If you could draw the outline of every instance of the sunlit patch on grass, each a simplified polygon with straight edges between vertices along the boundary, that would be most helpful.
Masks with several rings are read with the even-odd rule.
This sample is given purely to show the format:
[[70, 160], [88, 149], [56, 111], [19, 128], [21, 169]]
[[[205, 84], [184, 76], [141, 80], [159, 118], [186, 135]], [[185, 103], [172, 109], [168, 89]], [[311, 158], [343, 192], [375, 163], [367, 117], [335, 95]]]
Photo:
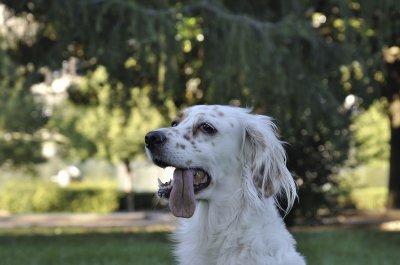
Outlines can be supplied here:
[[393, 221], [385, 222], [382, 224], [381, 224], [380, 228], [385, 231], [400, 231], [400, 220], [396, 220], [398, 221]]

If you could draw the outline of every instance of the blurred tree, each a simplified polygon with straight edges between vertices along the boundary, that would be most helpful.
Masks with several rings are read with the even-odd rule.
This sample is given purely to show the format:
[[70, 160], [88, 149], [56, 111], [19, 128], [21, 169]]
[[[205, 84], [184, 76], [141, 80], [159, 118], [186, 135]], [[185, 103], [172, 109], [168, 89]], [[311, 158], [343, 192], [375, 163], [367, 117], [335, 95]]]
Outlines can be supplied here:
[[0, 166], [4, 165], [16, 167], [31, 168], [30, 166], [36, 163], [44, 162], [45, 160], [42, 154], [42, 144], [43, 138], [40, 130], [46, 125], [47, 119], [39, 102], [37, 102], [29, 89], [26, 89], [26, 80], [22, 77], [21, 73], [25, 70], [16, 66], [4, 52], [0, 49]]
[[[124, 113], [125, 123], [130, 118], [132, 87], [144, 89], [152, 103], [166, 113], [165, 99], [172, 98], [177, 106], [200, 103], [225, 103], [254, 106], [255, 111], [268, 114], [276, 118], [282, 134], [288, 143], [289, 167], [296, 176], [300, 189], [302, 203], [300, 209], [304, 216], [314, 216], [320, 209], [333, 209], [335, 205], [336, 184], [330, 177], [346, 159], [351, 135], [348, 130], [352, 109], [343, 105], [346, 96], [354, 94], [362, 100], [361, 105], [366, 106], [375, 98], [381, 96], [381, 87], [387, 88], [390, 93], [386, 93], [390, 105], [395, 101], [399, 86], [395, 82], [398, 71], [397, 60], [386, 60], [387, 70], [382, 55], [382, 48], [399, 45], [399, 6], [395, 0], [371, 1], [294, 1], [196, 1], [159, 1], [79, 0], [46, 2], [33, 0], [9, 1], [5, 3], [18, 16], [32, 16], [40, 25], [35, 41], [27, 45], [22, 43], [11, 53], [14, 59], [26, 64], [31, 63], [38, 69], [43, 65], [56, 68], [61, 60], [66, 60], [72, 56], [78, 59], [78, 73], [84, 74], [102, 65], [107, 68], [111, 104]], [[71, 100], [94, 106], [98, 103], [89, 90], [70, 91]], [[390, 175], [396, 180], [391, 182], [391, 194], [398, 194], [400, 175], [394, 170]], [[396, 134], [392, 131], [392, 161], [400, 159], [396, 156]], [[396, 195], [391, 195], [397, 202]]]
[[[143, 155], [143, 139], [147, 132], [164, 124], [164, 117], [150, 102], [147, 89], [131, 88], [130, 93], [124, 100], [124, 105], [129, 113], [116, 103], [124, 86], [120, 83], [115, 84], [114, 91], [105, 66], [99, 66], [93, 71], [88, 72], [87, 76], [81, 78], [76, 85], [70, 88], [71, 94], [76, 96], [86, 92], [85, 100], [93, 100], [93, 105], [81, 105], [76, 102], [72, 106], [69, 101], [57, 111], [50, 122], [51, 127], [66, 137], [64, 152], [64, 156], [73, 158], [79, 157], [83, 159], [95, 156], [117, 163], [123, 163], [126, 170], [125, 179], [128, 211], [134, 210], [133, 191], [131, 160]], [[170, 101], [169, 110], [173, 112], [173, 103]]]
[[389, 119], [387, 119], [387, 99], [381, 99], [373, 102], [366, 111], [356, 112], [351, 126], [351, 130], [354, 136], [355, 148], [355, 164], [363, 164], [384, 162], [385, 163], [389, 162], [390, 150], [389, 142], [390, 136], [390, 130]]
[[386, 66], [386, 84], [384, 88], [384, 93], [389, 103], [388, 111], [390, 122], [391, 131], [390, 146], [391, 146], [390, 153], [389, 185], [388, 200], [388, 209], [400, 209], [400, 163], [398, 162], [400, 159], [400, 43], [400, 24], [399, 22], [400, 12], [397, 12], [397, 20], [394, 20], [394, 27], [396, 27], [397, 31], [393, 38], [395, 42], [390, 45], [399, 45], [397, 46], [386, 47], [384, 51], [384, 55]]
[[354, 94], [358, 97], [360, 106], [366, 108], [374, 99], [384, 96], [388, 104], [386, 112], [390, 121], [390, 164], [389, 185], [388, 208], [400, 208], [400, 166], [397, 162], [400, 158], [400, 127], [397, 121], [400, 114], [398, 99], [400, 95], [400, 7], [396, 1], [388, 0], [376, 2], [377, 1], [343, 1], [343, 3], [336, 3], [332, 1], [321, 3], [316, 11], [319, 17], [324, 17], [325, 22], [317, 28], [325, 39], [335, 41], [342, 45], [353, 47], [352, 54], [353, 62], [341, 66], [341, 80], [343, 88], [350, 93]]

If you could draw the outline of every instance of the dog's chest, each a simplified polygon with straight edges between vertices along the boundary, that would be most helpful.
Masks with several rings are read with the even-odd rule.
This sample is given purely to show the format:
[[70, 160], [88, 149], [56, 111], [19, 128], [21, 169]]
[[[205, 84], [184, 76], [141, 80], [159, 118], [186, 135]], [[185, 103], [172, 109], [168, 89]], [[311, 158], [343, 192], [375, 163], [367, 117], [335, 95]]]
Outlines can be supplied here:
[[221, 265], [233, 264], [231, 262], [233, 257], [240, 257], [246, 256], [249, 249], [248, 243], [245, 243], [243, 236], [247, 233], [242, 228], [229, 226], [221, 226], [223, 225], [211, 228], [205, 226], [201, 227], [199, 226], [190, 228], [185, 227], [186, 231], [179, 230], [176, 238], [177, 238], [179, 242], [177, 246], [176, 254], [181, 262], [182, 265], [204, 265], [206, 264]]

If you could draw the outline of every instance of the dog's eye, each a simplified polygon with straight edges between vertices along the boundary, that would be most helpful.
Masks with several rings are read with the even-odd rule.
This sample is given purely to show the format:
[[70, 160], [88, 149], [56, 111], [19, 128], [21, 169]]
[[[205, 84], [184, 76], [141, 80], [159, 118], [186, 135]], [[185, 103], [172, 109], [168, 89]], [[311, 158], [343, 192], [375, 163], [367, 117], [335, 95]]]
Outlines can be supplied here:
[[172, 121], [171, 126], [172, 127], [176, 127], [178, 124], [178, 122], [176, 121]]
[[217, 131], [213, 126], [208, 123], [202, 123], [199, 127], [204, 133], [211, 134], [215, 134]]

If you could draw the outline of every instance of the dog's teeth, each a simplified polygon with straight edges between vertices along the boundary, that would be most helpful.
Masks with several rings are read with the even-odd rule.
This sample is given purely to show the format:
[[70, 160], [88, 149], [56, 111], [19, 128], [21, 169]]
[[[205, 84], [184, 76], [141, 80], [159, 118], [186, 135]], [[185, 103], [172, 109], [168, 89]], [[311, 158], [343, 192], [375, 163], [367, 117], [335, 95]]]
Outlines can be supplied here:
[[196, 171], [195, 175], [194, 176], [195, 181], [200, 181], [204, 178], [205, 174], [203, 171]]
[[171, 186], [171, 180], [167, 182], [163, 183], [158, 177], [158, 183], [159, 187], [167, 187]]

